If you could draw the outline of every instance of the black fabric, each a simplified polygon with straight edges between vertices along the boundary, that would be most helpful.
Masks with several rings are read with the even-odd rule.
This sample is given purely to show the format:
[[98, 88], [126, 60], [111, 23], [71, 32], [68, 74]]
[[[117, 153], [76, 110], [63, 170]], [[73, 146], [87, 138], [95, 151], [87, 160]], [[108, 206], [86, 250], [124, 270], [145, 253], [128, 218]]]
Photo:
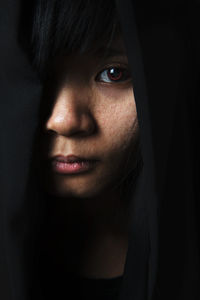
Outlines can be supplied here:
[[[194, 2], [188, 2], [184, 4], [176, 1], [161, 4], [159, 1], [149, 4], [144, 1], [127, 1], [125, 6], [123, 1], [118, 1], [119, 10], [122, 21], [128, 54], [134, 76], [133, 83], [136, 99], [138, 116], [140, 123], [144, 162], [144, 174], [146, 178], [140, 186], [138, 202], [147, 201], [144, 205], [146, 212], [146, 220], [150, 242], [148, 282], [147, 298], [156, 297], [160, 299], [199, 299], [199, 234], [198, 230], [199, 168], [198, 148], [196, 140], [199, 118], [195, 111], [199, 97], [198, 83], [199, 79], [199, 58], [196, 54], [197, 48], [199, 44], [196, 14], [200, 7]], [[144, 291], [147, 287], [144, 280], [139, 281], [140, 286], [134, 286], [133, 276], [137, 275], [142, 268], [144, 256], [140, 252], [139, 261], [137, 256], [131, 255], [129, 263], [127, 261], [127, 279], [125, 283], [126, 299], [145, 299], [146, 295]], [[134, 234], [138, 237], [138, 231], [141, 237], [141, 231], [137, 230]], [[131, 260], [134, 268], [129, 270]], [[143, 269], [143, 276], [148, 273]], [[133, 229], [138, 226], [134, 222]], [[134, 235], [132, 241], [136, 240]], [[141, 217], [141, 213], [136, 214]]]
[[[200, 67], [199, 54], [200, 47], [199, 38], [199, 21], [200, 5], [198, 1], [156, 1], [116, 0], [133, 77], [133, 83], [139, 123], [144, 167], [137, 183], [137, 187], [132, 206], [132, 218], [129, 245], [124, 274], [119, 291], [121, 300], [148, 300], [183, 299], [200, 300], [199, 227], [199, 127], [199, 71]], [[36, 131], [39, 120], [39, 110], [41, 91], [41, 85], [29, 62], [27, 44], [21, 44], [19, 32], [29, 35], [28, 29], [31, 12], [31, 1], [27, 2], [16, 0], [1, 0], [0, 7], [0, 96], [0, 187], [1, 191], [0, 206], [0, 300], [46, 300], [41, 292], [42, 280], [38, 281], [36, 246], [43, 218], [43, 207], [42, 196], [36, 182], [33, 160], [33, 153]], [[84, 282], [84, 287], [89, 284], [92, 288], [96, 283]], [[99, 280], [99, 292], [104, 289]], [[26, 17], [22, 22], [22, 11]], [[114, 279], [114, 285], [119, 283]]]
[[[121, 285], [123, 278], [121, 275], [120, 277], [105, 279], [99, 279], [81, 278], [75, 279], [72, 283], [73, 288], [74, 286], [74, 290], [78, 288], [79, 288], [78, 295], [76, 295], [80, 298], [85, 299], [90, 299], [115, 300], [119, 299], [119, 293]], [[72, 294], [74, 294], [74, 291], [72, 291]]]
[[71, 299], [81, 299], [88, 300], [92, 299], [111, 300], [119, 300], [119, 294], [123, 278], [123, 276], [112, 278], [86, 278], [78, 277], [72, 274], [68, 274], [62, 275], [62, 279], [59, 273], [58, 277], [59, 279], [55, 282], [55, 278], [51, 284], [51, 280], [45, 280], [44, 284], [46, 285], [45, 294], [45, 299], [50, 299], [61, 298], [66, 299], [70, 296]]

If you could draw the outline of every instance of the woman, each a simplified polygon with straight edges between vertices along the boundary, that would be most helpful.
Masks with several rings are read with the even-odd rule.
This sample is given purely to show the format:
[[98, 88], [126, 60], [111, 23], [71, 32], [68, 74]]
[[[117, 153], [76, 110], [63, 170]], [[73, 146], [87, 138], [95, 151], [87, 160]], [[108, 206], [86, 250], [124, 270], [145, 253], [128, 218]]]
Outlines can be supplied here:
[[[44, 87], [41, 112], [40, 142], [38, 148], [40, 155], [39, 166], [40, 182], [47, 195], [47, 205], [50, 210], [49, 215], [50, 224], [47, 229], [49, 242], [45, 241], [45, 251], [55, 267], [54, 271], [49, 271], [54, 282], [54, 274], [62, 274], [61, 278], [74, 274], [78, 277], [103, 280], [117, 278], [117, 289], [119, 280], [123, 273], [128, 245], [128, 237], [130, 194], [127, 198], [123, 189], [129, 180], [130, 188], [135, 181], [141, 159], [139, 148], [139, 130], [130, 69], [116, 9], [113, 1], [108, 2], [80, 1], [50, 2], [44, 6], [42, 1], [38, 1], [35, 13], [35, 23], [33, 28], [34, 60], [44, 79]], [[102, 298], [106, 297], [99, 288], [96, 296], [92, 290], [92, 282], [100, 282], [91, 280], [91, 285], [86, 294], [79, 296]], [[44, 18], [49, 10], [49, 17]], [[113, 279], [109, 284], [113, 286]]]
[[13, 1], [2, 0], [0, 6], [0, 26], [1, 48], [0, 52], [1, 130], [1, 166], [0, 181], [1, 185], [0, 216], [0, 297], [5, 300], [50, 299], [64, 298], [137, 300], [176, 299], [199, 299], [199, 235], [197, 223], [198, 203], [197, 125], [198, 71], [199, 61], [198, 40], [194, 34], [198, 23], [198, 3], [185, 6], [176, 1], [161, 4], [142, 1], [78, 1]]

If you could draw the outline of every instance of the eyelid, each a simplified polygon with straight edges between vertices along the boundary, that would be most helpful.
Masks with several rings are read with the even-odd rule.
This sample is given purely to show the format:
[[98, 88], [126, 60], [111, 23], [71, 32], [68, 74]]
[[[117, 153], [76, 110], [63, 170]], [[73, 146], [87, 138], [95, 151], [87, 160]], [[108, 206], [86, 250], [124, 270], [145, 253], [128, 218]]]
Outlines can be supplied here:
[[127, 63], [117, 62], [113, 62], [115, 61], [108, 63], [103, 65], [101, 69], [99, 67], [100, 71], [97, 73], [99, 73], [105, 70], [106, 69], [108, 69], [112, 67], [126, 69], [130, 70], [129, 69], [129, 67]]

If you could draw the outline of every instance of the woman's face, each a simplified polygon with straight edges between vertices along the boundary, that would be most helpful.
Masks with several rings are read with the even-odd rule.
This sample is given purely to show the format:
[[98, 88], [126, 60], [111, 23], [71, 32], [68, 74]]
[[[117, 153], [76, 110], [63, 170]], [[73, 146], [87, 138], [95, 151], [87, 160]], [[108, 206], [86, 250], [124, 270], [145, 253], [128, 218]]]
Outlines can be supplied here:
[[[50, 80], [46, 88], [48, 92], [47, 95], [55, 95], [52, 104], [50, 112], [45, 122], [42, 140], [42, 148], [43, 158], [48, 159], [41, 174], [41, 178], [48, 193], [61, 197], [66, 197], [91, 198], [109, 192], [117, 183], [120, 179], [134, 164], [138, 147], [138, 139], [139, 133], [136, 108], [131, 79], [127, 58], [122, 40], [118, 38], [112, 44], [106, 56], [103, 56], [104, 51], [93, 54], [75, 55], [60, 58], [55, 61], [53, 74], [52, 78], [57, 78], [53, 81]], [[62, 162], [63, 159], [54, 159], [57, 155], [66, 157], [71, 155], [83, 158], [92, 162]], [[128, 161], [129, 153], [131, 153], [130, 159]]]

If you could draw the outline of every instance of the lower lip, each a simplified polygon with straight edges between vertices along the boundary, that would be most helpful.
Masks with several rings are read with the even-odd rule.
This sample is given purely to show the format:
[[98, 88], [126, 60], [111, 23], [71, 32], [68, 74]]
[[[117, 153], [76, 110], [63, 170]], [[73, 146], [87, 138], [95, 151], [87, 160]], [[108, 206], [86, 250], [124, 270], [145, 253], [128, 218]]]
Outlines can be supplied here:
[[75, 174], [85, 172], [90, 170], [93, 168], [97, 161], [82, 161], [70, 163], [63, 162], [54, 160], [52, 163], [53, 170], [56, 172], [63, 174]]

